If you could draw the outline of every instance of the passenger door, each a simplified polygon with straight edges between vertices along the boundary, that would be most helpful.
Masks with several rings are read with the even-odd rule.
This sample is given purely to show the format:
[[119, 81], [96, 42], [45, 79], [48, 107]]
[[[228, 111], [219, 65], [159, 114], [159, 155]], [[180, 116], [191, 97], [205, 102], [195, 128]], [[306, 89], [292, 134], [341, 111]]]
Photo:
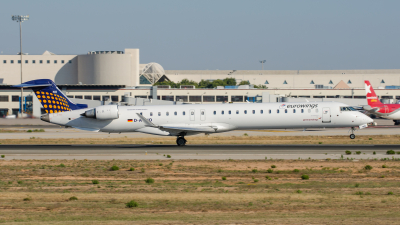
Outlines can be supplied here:
[[192, 109], [190, 111], [190, 121], [195, 121], [195, 111], [196, 110]]
[[205, 115], [205, 111], [206, 110], [202, 109], [200, 111], [200, 119], [201, 121], [205, 121], [206, 117]]
[[330, 109], [329, 107], [325, 107], [323, 108], [322, 121], [324, 123], [331, 123], [331, 114]]

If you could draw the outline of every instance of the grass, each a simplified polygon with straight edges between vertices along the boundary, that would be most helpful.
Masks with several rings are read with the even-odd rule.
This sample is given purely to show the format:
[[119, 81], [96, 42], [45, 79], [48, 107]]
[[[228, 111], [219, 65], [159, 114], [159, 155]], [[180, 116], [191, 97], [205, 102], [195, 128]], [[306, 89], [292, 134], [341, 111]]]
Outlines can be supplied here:
[[[399, 193], [400, 166], [397, 161], [388, 160], [384, 162], [390, 170], [382, 168], [382, 161], [368, 160], [353, 161], [341, 160], [322, 161], [318, 160], [242, 160], [165, 160], [162, 167], [156, 160], [14, 160], [2, 161], [0, 185], [0, 210], [5, 213], [0, 215], [0, 223], [49, 224], [68, 224], [77, 222], [106, 224], [104, 223], [127, 224], [131, 221], [140, 224], [264, 224], [389, 224], [395, 224], [400, 218], [398, 211], [400, 200], [394, 193]], [[129, 172], [129, 168], [146, 168], [146, 173]], [[302, 174], [312, 176], [311, 180], [303, 180], [299, 178]], [[264, 173], [270, 168], [272, 163], [277, 169], [272, 173]], [[120, 170], [112, 171], [108, 169], [117, 164]], [[158, 181], [152, 183], [142, 182], [150, 178]], [[136, 203], [136, 207], [126, 206], [132, 200]], [[374, 170], [364, 170], [365, 165], [370, 165]], [[102, 187], [93, 184], [93, 180], [98, 180]], [[377, 179], [384, 174], [388, 179]], [[257, 173], [252, 172], [253, 167], [258, 169]], [[66, 167], [58, 167], [62, 163]], [[230, 178], [222, 181], [222, 177]]]

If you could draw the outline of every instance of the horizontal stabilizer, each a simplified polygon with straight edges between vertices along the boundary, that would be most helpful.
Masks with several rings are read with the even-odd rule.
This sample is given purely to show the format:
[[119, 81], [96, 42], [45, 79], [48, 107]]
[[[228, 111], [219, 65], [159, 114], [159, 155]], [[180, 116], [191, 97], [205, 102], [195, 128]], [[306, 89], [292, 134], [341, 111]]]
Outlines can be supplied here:
[[22, 88], [31, 88], [40, 87], [44, 87], [51, 86], [51, 84], [38, 84], [36, 85], [28, 84], [22, 83], [24, 84], [15, 85], [11, 87]]

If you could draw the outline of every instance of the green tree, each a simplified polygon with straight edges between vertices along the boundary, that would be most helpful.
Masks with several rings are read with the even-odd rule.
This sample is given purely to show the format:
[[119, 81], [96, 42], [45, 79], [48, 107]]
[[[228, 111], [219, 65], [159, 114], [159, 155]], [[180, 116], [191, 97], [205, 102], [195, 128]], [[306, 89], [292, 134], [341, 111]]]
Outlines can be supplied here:
[[187, 79], [182, 79], [184, 80], [180, 80], [182, 81], [176, 84], [178, 85], [177, 88], [179, 88], [179, 86], [184, 85], [194, 85], [197, 89], [199, 85], [197, 82], [190, 80], [190, 81]]
[[224, 86], [236, 86], [236, 79], [234, 78], [226, 78], [222, 81], [227, 85]]
[[199, 88], [213, 88], [213, 86], [212, 82], [208, 81], [209, 80], [204, 80], [202, 79], [199, 83]]
[[248, 81], [242, 81], [238, 84], [241, 85], [250, 85], [250, 82]]
[[226, 86], [226, 84], [223, 80], [217, 79], [216, 81], [215, 79], [212, 83], [213, 88], [214, 88], [218, 86]]

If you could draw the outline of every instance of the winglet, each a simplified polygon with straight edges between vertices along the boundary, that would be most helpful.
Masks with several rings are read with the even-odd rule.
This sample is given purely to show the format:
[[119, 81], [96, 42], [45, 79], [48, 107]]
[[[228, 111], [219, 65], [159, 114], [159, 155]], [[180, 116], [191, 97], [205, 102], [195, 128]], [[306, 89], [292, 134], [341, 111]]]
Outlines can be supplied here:
[[145, 123], [145, 126], [150, 127], [154, 127], [158, 128], [158, 126], [154, 125], [152, 122], [147, 119], [142, 115], [140, 113], [136, 113], [141, 120]]

